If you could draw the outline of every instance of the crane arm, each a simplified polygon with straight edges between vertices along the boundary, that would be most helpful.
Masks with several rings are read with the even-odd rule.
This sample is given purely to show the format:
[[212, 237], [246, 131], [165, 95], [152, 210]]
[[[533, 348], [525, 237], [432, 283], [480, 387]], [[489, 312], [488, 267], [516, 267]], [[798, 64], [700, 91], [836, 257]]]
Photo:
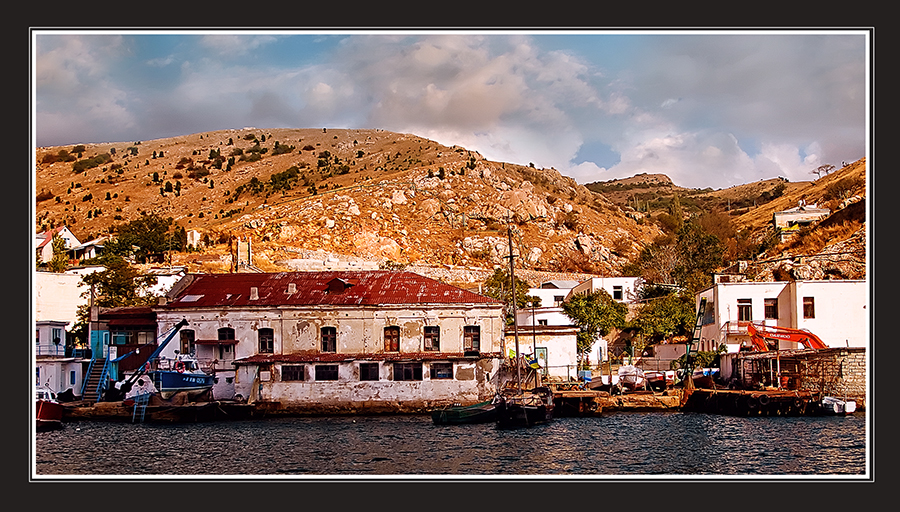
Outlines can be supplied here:
[[751, 323], [748, 326], [748, 331], [755, 348], [760, 351], [768, 351], [765, 339], [783, 340], [800, 343], [807, 348], [814, 349], [824, 349], [828, 346], [817, 336], [811, 332], [806, 330], [783, 327], [758, 325]]

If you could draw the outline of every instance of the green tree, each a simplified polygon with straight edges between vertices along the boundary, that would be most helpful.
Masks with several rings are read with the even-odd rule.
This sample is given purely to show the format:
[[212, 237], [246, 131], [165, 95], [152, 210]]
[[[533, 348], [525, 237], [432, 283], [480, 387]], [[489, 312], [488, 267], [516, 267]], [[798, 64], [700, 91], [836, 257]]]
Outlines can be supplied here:
[[[629, 323], [629, 327], [636, 329], [644, 338], [647, 344], [653, 344], [673, 336], [693, 333], [692, 332], [696, 319], [693, 295], [685, 293], [669, 293], [649, 298], [643, 303], [634, 319]], [[639, 350], [644, 347], [634, 347]]]
[[106, 250], [123, 257], [133, 253], [135, 258], [141, 262], [146, 262], [149, 255], [162, 253], [168, 250], [183, 250], [184, 246], [178, 238], [171, 231], [177, 231], [178, 227], [173, 230], [174, 221], [171, 217], [164, 219], [156, 215], [146, 215], [115, 228], [116, 238], [107, 243]]
[[611, 297], [609, 293], [602, 289], [594, 292], [574, 295], [562, 304], [563, 312], [579, 327], [580, 332], [577, 338], [577, 348], [579, 361], [583, 360], [585, 354], [589, 352], [596, 341], [601, 337], [607, 335], [614, 330], [625, 326], [627, 310], [627, 306], [618, 302]]
[[51, 259], [48, 264], [48, 269], [52, 272], [59, 273], [65, 271], [68, 266], [67, 248], [65, 240], [57, 233], [53, 237], [51, 242], [53, 254]]
[[[507, 306], [506, 317], [507, 325], [512, 325], [514, 320], [512, 314], [512, 298], [513, 296], [510, 276], [509, 272], [500, 268], [495, 268], [494, 273], [484, 282], [483, 286], [484, 294], [495, 299], [505, 302]], [[515, 282], [515, 286], [516, 308], [525, 308], [531, 298], [528, 294], [528, 290], [531, 288], [530, 284], [526, 281], [516, 277]]]

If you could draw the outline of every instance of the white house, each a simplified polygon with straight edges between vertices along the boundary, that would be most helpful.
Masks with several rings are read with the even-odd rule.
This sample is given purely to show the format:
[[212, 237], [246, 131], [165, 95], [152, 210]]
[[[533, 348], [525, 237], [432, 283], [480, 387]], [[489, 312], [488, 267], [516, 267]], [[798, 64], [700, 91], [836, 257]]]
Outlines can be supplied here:
[[66, 249], [70, 250], [82, 244], [75, 235], [65, 226], [61, 226], [47, 231], [35, 234], [35, 245], [36, 255], [41, 263], [47, 263], [53, 259], [53, 253], [52, 240], [54, 236], [58, 235], [64, 240]]
[[[185, 318], [190, 324], [180, 330], [193, 346], [198, 359], [233, 368], [232, 393], [254, 401], [273, 401], [288, 409], [414, 410], [451, 402], [477, 402], [493, 396], [503, 348], [504, 306], [500, 301], [408, 272], [374, 271], [324, 271], [318, 272], [189, 274], [173, 290], [167, 303], [155, 307], [159, 332], [164, 332]], [[173, 358], [176, 345], [172, 344], [161, 355]], [[216, 398], [232, 398], [218, 394], [228, 390], [212, 390]]]
[[640, 277], [605, 277], [603, 278], [591, 278], [577, 285], [570, 290], [569, 295], [588, 293], [592, 293], [602, 289], [606, 291], [615, 300], [628, 305], [637, 299], [638, 290], [642, 281]]
[[801, 228], [809, 225], [826, 217], [831, 213], [829, 209], [825, 208], [820, 208], [815, 204], [811, 204], [807, 205], [802, 199], [797, 207], [781, 211], [777, 211], [773, 213], [773, 225], [782, 242], [797, 232]]
[[80, 394], [83, 375], [82, 358], [69, 357], [65, 355], [66, 321], [43, 320], [36, 322], [35, 331], [35, 377], [37, 386], [46, 386], [58, 394], [70, 389], [76, 394]]
[[[724, 342], [731, 352], [752, 348], [747, 329], [750, 322], [774, 326], [808, 330], [819, 337], [828, 347], [866, 347], [869, 342], [869, 289], [866, 280], [824, 280], [818, 281], [768, 282], [719, 282], [697, 294], [697, 307], [704, 296], [708, 301], [701, 321], [700, 350], [713, 350]], [[778, 349], [805, 348], [798, 343], [784, 340], [780, 342]]]

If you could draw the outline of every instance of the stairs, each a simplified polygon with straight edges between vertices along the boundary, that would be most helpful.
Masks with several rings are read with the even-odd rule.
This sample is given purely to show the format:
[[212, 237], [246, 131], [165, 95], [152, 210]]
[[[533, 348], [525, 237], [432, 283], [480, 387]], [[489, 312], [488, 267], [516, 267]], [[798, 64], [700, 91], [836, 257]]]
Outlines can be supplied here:
[[101, 386], [106, 376], [106, 358], [98, 358], [92, 360], [89, 370], [85, 380], [85, 384], [83, 390], [82, 400], [94, 404], [100, 399]]

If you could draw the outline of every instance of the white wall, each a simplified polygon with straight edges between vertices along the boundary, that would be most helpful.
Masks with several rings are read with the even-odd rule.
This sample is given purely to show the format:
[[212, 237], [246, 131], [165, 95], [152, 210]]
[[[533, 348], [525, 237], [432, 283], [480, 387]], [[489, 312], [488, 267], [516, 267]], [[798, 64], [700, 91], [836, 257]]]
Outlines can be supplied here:
[[[70, 358], [38, 360], [36, 364], [36, 376], [39, 380], [38, 385], [46, 385], [57, 394], [72, 388], [75, 395], [80, 395], [83, 382], [83, 366], [80, 361]], [[72, 377], [72, 372], [74, 372], [74, 384], [71, 383]]]
[[81, 275], [65, 273], [34, 272], [34, 283], [33, 296], [35, 311], [35, 321], [48, 320], [58, 320], [67, 322], [67, 330], [71, 330], [77, 319], [77, 309], [79, 305], [89, 304], [90, 298], [81, 297], [82, 292], [89, 291], [89, 287], [81, 285]]
[[602, 289], [614, 297], [615, 288], [620, 286], [622, 287], [623, 295], [621, 302], [625, 303], [629, 303], [636, 299], [637, 289], [640, 285], [641, 278], [637, 277], [607, 277], [605, 278], [592, 278], [581, 283], [571, 290], [570, 295], [582, 293], [590, 293]]

